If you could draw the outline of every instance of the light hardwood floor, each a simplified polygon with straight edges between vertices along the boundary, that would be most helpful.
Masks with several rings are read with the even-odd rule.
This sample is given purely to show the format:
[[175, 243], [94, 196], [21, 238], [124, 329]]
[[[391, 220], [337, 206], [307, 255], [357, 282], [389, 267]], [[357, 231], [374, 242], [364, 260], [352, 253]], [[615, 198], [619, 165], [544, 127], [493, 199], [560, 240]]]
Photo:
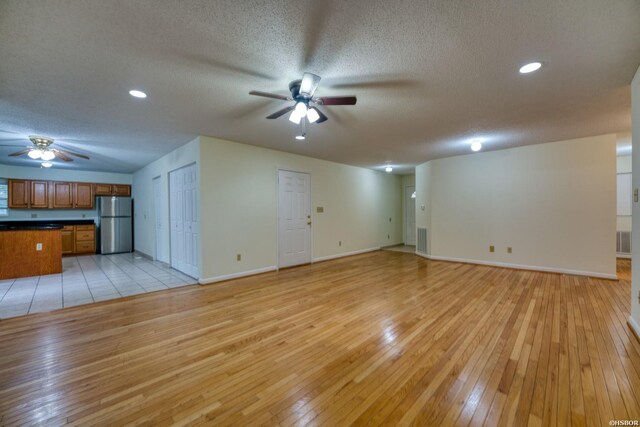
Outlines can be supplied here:
[[[0, 321], [0, 424], [144, 425], [195, 424], [236, 425], [445, 425], [608, 425], [609, 420], [640, 419], [640, 345], [626, 325], [629, 307], [630, 283], [424, 260], [411, 254], [381, 251], [204, 287], [194, 286]], [[620, 268], [629, 270], [628, 262], [620, 261]]]

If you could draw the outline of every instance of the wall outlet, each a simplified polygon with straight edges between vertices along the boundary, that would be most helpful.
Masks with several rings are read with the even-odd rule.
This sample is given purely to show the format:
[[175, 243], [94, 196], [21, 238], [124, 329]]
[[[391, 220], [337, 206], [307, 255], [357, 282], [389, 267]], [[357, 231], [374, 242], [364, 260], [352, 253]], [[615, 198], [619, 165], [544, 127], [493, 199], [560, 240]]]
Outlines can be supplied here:
[[38, 216], [38, 214], [34, 213], [32, 213], [31, 216], [31, 218], [37, 218]]
[[494, 245], [490, 245], [492, 246], [489, 246], [489, 252], [493, 252], [491, 253], [495, 252], [495, 248]]
[[512, 247], [507, 247], [507, 253], [512, 253]]
[[236, 259], [238, 260], [236, 261], [241, 261], [241, 254], [237, 254]]
[[338, 245], [341, 246], [342, 242], [340, 240]]
[[42, 243], [37, 243], [36, 246], [36, 251], [42, 251]]

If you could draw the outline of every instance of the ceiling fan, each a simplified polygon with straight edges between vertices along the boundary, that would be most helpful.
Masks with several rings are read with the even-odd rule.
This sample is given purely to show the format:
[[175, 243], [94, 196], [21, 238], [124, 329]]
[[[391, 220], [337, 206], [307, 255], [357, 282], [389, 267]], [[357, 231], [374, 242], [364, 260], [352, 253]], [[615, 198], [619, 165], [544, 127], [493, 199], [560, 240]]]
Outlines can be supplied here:
[[9, 156], [14, 157], [20, 156], [26, 154], [32, 159], [37, 160], [43, 160], [42, 167], [52, 167], [51, 159], [58, 158], [66, 162], [74, 161], [70, 156], [74, 156], [89, 160], [88, 156], [60, 148], [49, 148], [54, 142], [54, 140], [50, 138], [37, 136], [29, 136], [30, 141], [32, 142], [33, 146], [17, 152], [9, 154]]
[[355, 105], [357, 101], [356, 96], [334, 96], [314, 97], [314, 94], [321, 80], [320, 76], [310, 73], [305, 72], [302, 79], [293, 81], [288, 85], [292, 96], [286, 96], [254, 90], [249, 92], [250, 95], [260, 96], [287, 101], [294, 101], [294, 104], [284, 108], [266, 117], [268, 119], [276, 119], [289, 112], [292, 112], [288, 119], [297, 125], [305, 118], [311, 123], [321, 123], [329, 119], [313, 104], [325, 106], [344, 105]]

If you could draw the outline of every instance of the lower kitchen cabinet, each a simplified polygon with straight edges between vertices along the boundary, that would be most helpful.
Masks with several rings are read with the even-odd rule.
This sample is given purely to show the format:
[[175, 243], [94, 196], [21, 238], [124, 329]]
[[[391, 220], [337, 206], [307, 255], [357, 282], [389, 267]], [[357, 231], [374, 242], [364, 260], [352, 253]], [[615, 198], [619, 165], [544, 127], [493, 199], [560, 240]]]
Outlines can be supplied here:
[[75, 250], [75, 241], [74, 226], [66, 226], [61, 230], [62, 242], [62, 254], [67, 255], [74, 254]]
[[62, 230], [62, 255], [71, 255], [92, 254], [96, 252], [95, 225], [67, 225]]

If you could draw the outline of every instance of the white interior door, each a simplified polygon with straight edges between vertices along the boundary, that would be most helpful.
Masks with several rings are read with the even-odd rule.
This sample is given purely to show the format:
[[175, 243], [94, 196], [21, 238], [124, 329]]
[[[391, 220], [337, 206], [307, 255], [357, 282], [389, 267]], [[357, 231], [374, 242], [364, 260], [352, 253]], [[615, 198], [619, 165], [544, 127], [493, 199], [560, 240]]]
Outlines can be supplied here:
[[310, 263], [311, 259], [311, 210], [310, 187], [310, 174], [280, 170], [278, 170], [278, 233], [279, 267], [285, 267]]
[[154, 203], [155, 223], [155, 227], [156, 249], [155, 258], [156, 260], [160, 259], [162, 252], [162, 220], [161, 215], [162, 211], [161, 206], [161, 180], [160, 176], [153, 179]]
[[416, 246], [416, 236], [415, 213], [415, 198], [411, 197], [415, 191], [415, 186], [406, 186], [405, 190], [405, 245]]
[[169, 177], [169, 191], [170, 221], [171, 231], [170, 235], [171, 259], [171, 266], [195, 278], [198, 278], [198, 229], [197, 206], [197, 185], [196, 164], [170, 172]]

